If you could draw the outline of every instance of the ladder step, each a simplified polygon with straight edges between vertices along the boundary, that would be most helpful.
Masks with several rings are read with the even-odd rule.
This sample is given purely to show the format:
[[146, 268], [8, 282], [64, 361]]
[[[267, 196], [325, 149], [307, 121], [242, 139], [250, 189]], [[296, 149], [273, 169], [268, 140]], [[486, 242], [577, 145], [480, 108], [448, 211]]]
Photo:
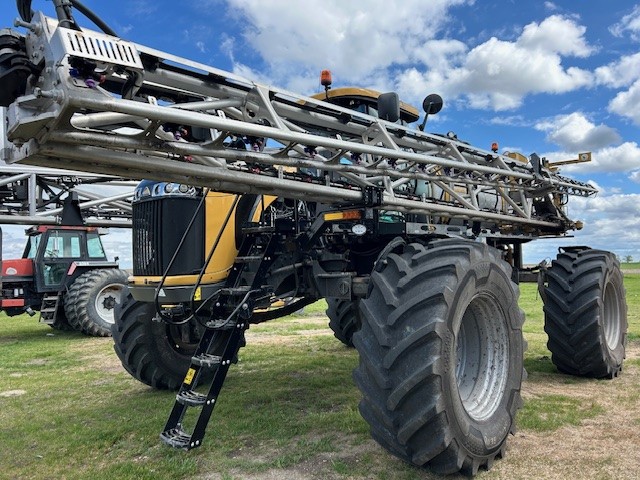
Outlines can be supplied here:
[[179, 426], [162, 432], [160, 435], [161, 440], [166, 444], [175, 448], [182, 448], [186, 449], [196, 445], [191, 445], [191, 436], [185, 432]]
[[245, 234], [252, 234], [271, 233], [275, 232], [275, 228], [272, 226], [249, 226], [251, 227], [246, 227], [242, 228], [242, 233]]
[[[223, 318], [218, 320], [212, 320], [205, 323], [206, 328], [221, 331], [225, 331], [232, 330], [236, 328], [237, 322], [233, 321], [226, 322]], [[194, 361], [196, 357], [193, 357], [192, 361]]]
[[221, 364], [222, 358], [221, 356], [213, 355], [205, 353], [192, 357], [192, 364], [202, 367], [209, 368], [215, 367]]
[[179, 392], [176, 396], [176, 401], [184, 405], [189, 406], [195, 407], [204, 405], [207, 400], [207, 396], [203, 394], [190, 390], [184, 390], [186, 391]]
[[235, 263], [247, 263], [256, 262], [262, 260], [263, 256], [239, 256], [235, 258]]
[[247, 293], [251, 290], [251, 286], [239, 286], [237, 287], [223, 288], [219, 291], [221, 295], [234, 296], [243, 295]]

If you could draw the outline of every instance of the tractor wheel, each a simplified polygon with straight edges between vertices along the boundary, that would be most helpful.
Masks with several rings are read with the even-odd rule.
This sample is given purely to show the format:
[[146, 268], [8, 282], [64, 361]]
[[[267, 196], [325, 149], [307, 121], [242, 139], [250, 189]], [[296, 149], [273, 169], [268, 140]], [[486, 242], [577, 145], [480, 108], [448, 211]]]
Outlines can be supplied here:
[[193, 320], [183, 325], [170, 325], [162, 321], [153, 320], [156, 315], [154, 303], [135, 301], [125, 286], [122, 303], [116, 306], [115, 322], [112, 329], [115, 351], [123, 366], [134, 378], [156, 389], [169, 390], [177, 390], [183, 381], [202, 334], [197, 323]]
[[627, 309], [623, 279], [619, 263], [613, 254], [605, 251], [583, 248], [574, 248], [561, 251], [546, 273], [546, 286], [543, 291], [545, 320], [545, 330], [548, 335], [548, 347], [552, 354], [552, 361], [560, 371], [568, 374], [600, 378], [614, 378], [621, 372], [625, 351], [627, 324]]
[[414, 243], [379, 260], [371, 276], [370, 295], [361, 302], [362, 328], [352, 337], [361, 361], [354, 372], [354, 379], [362, 394], [359, 411], [369, 424], [373, 438], [394, 454], [415, 465], [443, 474], [461, 472], [474, 476], [480, 467], [489, 468], [495, 459], [503, 456], [508, 434], [515, 432], [515, 415], [521, 404], [520, 391], [523, 374], [523, 349], [522, 325], [524, 316], [517, 303], [519, 294], [518, 286], [511, 281], [511, 267], [501, 259], [500, 253], [484, 244], [462, 240], [444, 239], [425, 244]]
[[114, 309], [120, 301], [121, 292], [127, 282], [127, 275], [124, 271], [113, 268], [107, 269], [97, 269], [88, 271], [77, 277], [69, 288], [65, 300], [65, 311], [70, 324], [87, 335], [98, 336], [111, 336], [111, 327], [114, 322]]
[[333, 298], [327, 299], [328, 306], [326, 313], [329, 319], [329, 326], [334, 333], [335, 337], [348, 347], [353, 347], [352, 337], [355, 332], [360, 329], [361, 324], [359, 310], [359, 301], [342, 300]]

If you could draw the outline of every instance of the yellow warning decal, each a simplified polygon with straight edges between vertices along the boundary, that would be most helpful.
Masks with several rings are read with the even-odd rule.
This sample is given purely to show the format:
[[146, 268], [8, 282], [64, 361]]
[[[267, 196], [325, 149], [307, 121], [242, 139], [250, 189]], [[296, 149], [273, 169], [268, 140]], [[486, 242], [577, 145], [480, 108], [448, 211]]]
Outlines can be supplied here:
[[192, 383], [195, 373], [196, 373], [194, 369], [190, 367], [186, 374], [184, 381], [184, 384], [189, 385]]
[[193, 300], [196, 301], [200, 301], [202, 297], [201, 291], [201, 287], [199, 287], [195, 290]]

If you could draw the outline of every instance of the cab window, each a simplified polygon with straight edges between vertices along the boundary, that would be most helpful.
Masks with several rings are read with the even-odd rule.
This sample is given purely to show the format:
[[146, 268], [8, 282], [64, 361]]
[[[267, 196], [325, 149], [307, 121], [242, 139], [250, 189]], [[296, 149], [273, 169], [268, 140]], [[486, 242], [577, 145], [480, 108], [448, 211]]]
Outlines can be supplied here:
[[29, 241], [25, 249], [23, 256], [23, 258], [27, 258], [32, 259], [36, 257], [37, 252], [41, 237], [41, 235], [37, 235], [29, 237]]
[[87, 233], [87, 244], [88, 256], [91, 258], [102, 258], [106, 257], [101, 241], [98, 234], [94, 233]]
[[56, 231], [51, 233], [47, 241], [44, 255], [45, 259], [58, 258], [77, 258], [81, 257], [81, 232], [69, 231]]

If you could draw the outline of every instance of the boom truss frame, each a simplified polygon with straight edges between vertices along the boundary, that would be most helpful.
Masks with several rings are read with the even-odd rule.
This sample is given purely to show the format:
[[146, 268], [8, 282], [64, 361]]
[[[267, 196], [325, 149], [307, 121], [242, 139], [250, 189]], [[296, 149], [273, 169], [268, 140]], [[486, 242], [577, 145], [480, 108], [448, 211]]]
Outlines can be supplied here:
[[[9, 161], [130, 178], [164, 180], [209, 187], [220, 192], [267, 194], [340, 205], [363, 203], [363, 194], [373, 188], [381, 192], [380, 201], [370, 206], [381, 210], [425, 214], [427, 223], [445, 224], [454, 219], [479, 223], [487, 235], [560, 236], [577, 227], [563, 212], [564, 196], [573, 195], [588, 197], [597, 193], [593, 186], [559, 175], [533, 154], [528, 164], [451, 138], [427, 133], [287, 91], [261, 85], [231, 73], [93, 31], [76, 31], [59, 26], [57, 21], [36, 12], [26, 37], [27, 53], [34, 62], [44, 65], [39, 78], [7, 110], [9, 148], [3, 149], [3, 158]], [[101, 86], [78, 74], [70, 64], [94, 65], [105, 79]], [[119, 94], [134, 80], [136, 97], [128, 100]], [[180, 126], [187, 126], [200, 136], [180, 136]], [[249, 144], [249, 150], [238, 149], [237, 138]]]

